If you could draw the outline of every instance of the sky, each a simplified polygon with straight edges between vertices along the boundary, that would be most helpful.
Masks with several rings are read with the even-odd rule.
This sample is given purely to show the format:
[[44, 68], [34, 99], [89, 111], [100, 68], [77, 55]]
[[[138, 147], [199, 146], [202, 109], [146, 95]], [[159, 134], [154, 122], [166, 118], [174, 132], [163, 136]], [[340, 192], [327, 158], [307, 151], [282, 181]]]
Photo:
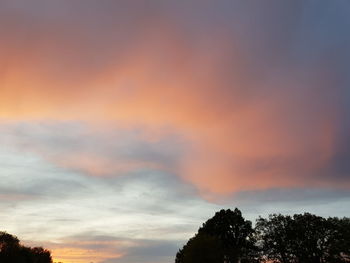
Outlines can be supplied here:
[[26, 246], [43, 246], [51, 250], [55, 261], [67, 263], [174, 263], [175, 253], [217, 210], [238, 207], [246, 218], [254, 222], [257, 217], [275, 213], [291, 214], [309, 212], [324, 216], [350, 216], [350, 2], [346, 0], [265, 0], [180, 0], [62, 1], [26, 0], [0, 0], [0, 204], [1, 230], [18, 236]]

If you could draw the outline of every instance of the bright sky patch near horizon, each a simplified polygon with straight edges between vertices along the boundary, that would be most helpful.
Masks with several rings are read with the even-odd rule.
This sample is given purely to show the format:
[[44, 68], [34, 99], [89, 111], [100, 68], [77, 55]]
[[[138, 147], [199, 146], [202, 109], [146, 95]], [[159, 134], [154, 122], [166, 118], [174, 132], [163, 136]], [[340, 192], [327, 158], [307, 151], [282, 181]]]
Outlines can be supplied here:
[[86, 1], [2, 0], [0, 4], [0, 201], [1, 229], [16, 235], [27, 244], [44, 246], [52, 250], [55, 260], [70, 263], [92, 262], [101, 263], [155, 263], [172, 262], [178, 249], [193, 235], [201, 224], [221, 208], [240, 208], [249, 220], [272, 213], [301, 213], [306, 211], [325, 216], [350, 216], [350, 50], [350, 2], [345, 0], [325, 1], [236, 0], [144, 1]]

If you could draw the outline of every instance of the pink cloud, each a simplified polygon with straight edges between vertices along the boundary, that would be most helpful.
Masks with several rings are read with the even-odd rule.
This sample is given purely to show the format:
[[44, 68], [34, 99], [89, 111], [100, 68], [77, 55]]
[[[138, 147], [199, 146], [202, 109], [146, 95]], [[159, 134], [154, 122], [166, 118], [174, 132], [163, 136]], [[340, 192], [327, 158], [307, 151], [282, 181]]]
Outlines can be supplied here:
[[[74, 35], [79, 28], [74, 28], [54, 36], [44, 28], [40, 33], [41, 39], [36, 39], [31, 33], [24, 48], [19, 51], [17, 46], [2, 44], [8, 52], [5, 58], [7, 65], [1, 76], [0, 116], [5, 119], [22, 120], [58, 120], [85, 121], [91, 126], [121, 126], [128, 129], [138, 126], [144, 127], [144, 135], [150, 143], [164, 136], [169, 130], [185, 138], [188, 143], [186, 151], [179, 159], [175, 169], [159, 162], [134, 160], [120, 160], [108, 157], [105, 153], [97, 153], [80, 151], [52, 157], [57, 164], [86, 172], [92, 175], [101, 175], [112, 171], [120, 173], [142, 168], [170, 170], [185, 180], [195, 185], [202, 193], [228, 194], [241, 190], [264, 189], [278, 187], [296, 187], [326, 185], [332, 187], [340, 187], [339, 182], [316, 176], [336, 152], [334, 144], [337, 131], [339, 110], [337, 106], [338, 97], [326, 88], [333, 82], [326, 69], [311, 68], [306, 75], [296, 67], [289, 66], [282, 70], [267, 69], [247, 51], [245, 38], [237, 40], [235, 35], [229, 36], [219, 31], [211, 36], [201, 35], [195, 39], [181, 29], [170, 19], [158, 17], [151, 20], [142, 20], [130, 46], [119, 44], [107, 46], [108, 53], [114, 59], [107, 59], [96, 67], [69, 68], [72, 62], [80, 66], [79, 59], [86, 61], [99, 51], [89, 44], [89, 31], [82, 31], [79, 40]], [[14, 33], [10, 43], [18, 41], [18, 36]], [[75, 42], [81, 40], [82, 50]], [[149, 131], [162, 130], [157, 135]], [[12, 30], [20, 26], [14, 24]], [[65, 54], [69, 49], [73, 53]]]

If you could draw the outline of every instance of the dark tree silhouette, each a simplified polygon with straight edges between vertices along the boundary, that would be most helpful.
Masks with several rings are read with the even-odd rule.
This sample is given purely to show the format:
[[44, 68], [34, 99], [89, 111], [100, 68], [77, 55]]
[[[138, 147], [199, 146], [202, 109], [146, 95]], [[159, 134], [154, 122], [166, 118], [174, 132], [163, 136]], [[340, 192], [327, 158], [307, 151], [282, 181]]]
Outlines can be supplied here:
[[275, 262], [280, 262], [284, 263], [293, 262], [294, 258], [290, 242], [290, 239], [293, 234], [291, 225], [292, 223], [292, 218], [289, 216], [278, 215], [274, 214], [275, 215], [270, 215], [268, 219], [260, 218], [257, 221], [255, 230], [261, 245], [261, 249], [266, 260], [271, 260]]
[[221, 243], [216, 237], [205, 234], [197, 234], [195, 237], [191, 238], [183, 248], [179, 251], [175, 261], [177, 263], [187, 262], [188, 263], [195, 263], [199, 262], [203, 263], [222, 262], [224, 261], [224, 253], [222, 248]]
[[327, 252], [325, 257], [326, 261], [331, 263], [342, 262], [350, 262], [350, 218], [344, 218], [340, 219], [336, 217], [327, 219], [327, 227], [328, 239], [326, 240], [327, 244]]
[[[195, 262], [205, 262], [212, 263], [225, 262], [229, 263], [246, 262], [253, 262], [254, 255], [254, 239], [252, 225], [250, 221], [246, 220], [242, 217], [241, 211], [236, 208], [234, 211], [230, 210], [222, 210], [216, 213], [214, 217], [205, 222], [202, 227], [198, 230], [198, 234], [189, 241], [177, 254], [176, 259], [176, 263], [186, 263], [193, 262], [194, 257], [189, 257], [188, 254], [193, 255], [198, 255], [202, 252], [201, 260]], [[212, 255], [216, 255], [212, 257], [205, 250], [211, 251]], [[201, 245], [205, 246], [201, 249], [200, 249]]]
[[30, 249], [31, 251], [33, 263], [47, 263], [52, 262], [51, 254], [50, 251], [47, 250], [41, 247], [35, 247]]
[[19, 246], [19, 239], [15, 236], [9, 234], [5, 232], [0, 232], [0, 251], [5, 251], [9, 249], [14, 248]]
[[298, 214], [293, 216], [292, 232], [293, 230], [294, 234], [291, 238], [291, 244], [294, 251], [295, 257], [298, 262], [312, 263], [316, 263], [325, 262], [325, 258], [327, 254], [328, 244], [329, 237], [331, 228], [327, 225], [327, 221], [323, 218], [318, 216], [307, 213], [303, 214], [304, 215]]
[[297, 214], [292, 217], [280, 215], [270, 215], [268, 219], [258, 218], [256, 226], [256, 232], [260, 241], [261, 247], [265, 260], [269, 260], [274, 262], [289, 263], [335, 263], [350, 262], [349, 257], [349, 241], [350, 237], [349, 232], [349, 219], [330, 218], [326, 219], [309, 213]]
[[0, 232], [0, 262], [3, 263], [52, 263], [52, 259], [51, 256], [50, 251], [40, 247], [34, 247], [34, 248], [23, 246], [20, 243], [18, 238], [5, 232]]
[[222, 210], [216, 213], [214, 217], [206, 221], [195, 236], [188, 241], [186, 245], [177, 252], [175, 263], [250, 263], [263, 262], [286, 263], [350, 263], [350, 218], [340, 218], [335, 217], [325, 218], [308, 213], [300, 214], [296, 214], [293, 216], [277, 214], [270, 215], [267, 219], [261, 217], [257, 220], [255, 229], [252, 229], [251, 222], [244, 219], [240, 211], [236, 208], [234, 211], [228, 210]]

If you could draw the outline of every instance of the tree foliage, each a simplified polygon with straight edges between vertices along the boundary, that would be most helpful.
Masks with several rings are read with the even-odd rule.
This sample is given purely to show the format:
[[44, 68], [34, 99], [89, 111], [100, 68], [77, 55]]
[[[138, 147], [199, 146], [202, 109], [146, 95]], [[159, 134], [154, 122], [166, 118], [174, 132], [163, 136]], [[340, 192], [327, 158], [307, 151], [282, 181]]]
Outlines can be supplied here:
[[52, 263], [51, 255], [49, 251], [41, 247], [36, 247], [32, 248], [21, 245], [19, 239], [12, 235], [5, 232], [0, 232], [0, 262], [3, 263]]
[[300, 214], [296, 214], [292, 216], [287, 215], [275, 214], [271, 215], [267, 218], [261, 218], [257, 219], [255, 229], [253, 229], [250, 221], [244, 219], [240, 211], [237, 208], [233, 211], [229, 210], [222, 210], [216, 213], [214, 217], [206, 221], [195, 236], [189, 240], [185, 246], [176, 254], [176, 263], [248, 263], [263, 262], [286, 263], [341, 263], [350, 262], [350, 219], [333, 217], [325, 218], [308, 213]]
[[262, 253], [265, 259], [273, 262], [290, 263], [336, 263], [349, 262], [349, 242], [350, 238], [349, 231], [349, 219], [330, 218], [326, 219], [309, 213], [297, 214], [293, 216], [275, 215], [270, 215], [268, 219], [260, 218], [257, 220], [256, 229], [255, 229], [260, 241]]
[[215, 236], [211, 236], [204, 233], [198, 233], [195, 237], [191, 238], [187, 243], [178, 253], [175, 262], [178, 263], [186, 262], [189, 263], [195, 263], [202, 262], [200, 263], [224, 262], [224, 252], [222, 248], [221, 241], [216, 238]]
[[[234, 263], [247, 260], [253, 253], [252, 253], [254, 246], [253, 231], [251, 222], [243, 218], [240, 210], [236, 208], [234, 211], [230, 210], [222, 210], [216, 213], [214, 217], [205, 222], [198, 232], [177, 254], [176, 259], [176, 263], [202, 262], [206, 262], [210, 263], [215, 262], [225, 262]], [[204, 248], [200, 250], [200, 245], [205, 244]], [[197, 258], [201, 257], [200, 262]], [[211, 251], [210, 254], [206, 252]]]

